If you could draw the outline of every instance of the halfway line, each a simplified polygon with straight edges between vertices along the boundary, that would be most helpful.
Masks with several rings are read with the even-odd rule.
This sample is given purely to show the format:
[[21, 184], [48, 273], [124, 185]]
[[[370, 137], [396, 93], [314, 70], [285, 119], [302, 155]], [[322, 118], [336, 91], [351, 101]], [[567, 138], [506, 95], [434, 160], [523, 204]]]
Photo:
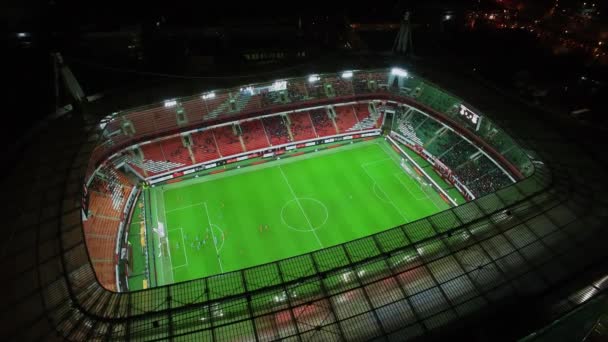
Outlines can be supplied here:
[[311, 231], [315, 237], [322, 248], [324, 247], [317, 234], [316, 233], [314, 228], [308, 217], [305, 212], [298, 198], [292, 188], [289, 182], [280, 165], [278, 167], [285, 181], [296, 201], [308, 223], [311, 230]]

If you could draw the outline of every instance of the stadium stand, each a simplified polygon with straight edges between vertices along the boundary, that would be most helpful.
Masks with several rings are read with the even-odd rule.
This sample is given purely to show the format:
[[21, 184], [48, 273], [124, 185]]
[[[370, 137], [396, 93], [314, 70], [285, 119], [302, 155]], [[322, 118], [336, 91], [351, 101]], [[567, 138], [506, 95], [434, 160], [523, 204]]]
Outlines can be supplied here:
[[206, 120], [217, 118], [220, 115], [230, 110], [230, 103], [228, 94], [224, 93], [213, 93], [214, 95], [208, 98], [204, 99], [204, 102], [206, 106], [207, 111], [207, 115], [205, 117]]
[[261, 103], [260, 96], [252, 96], [249, 92], [245, 91], [240, 91], [234, 95], [234, 112], [245, 112], [261, 108]]
[[461, 165], [469, 160], [475, 153], [479, 153], [478, 149], [464, 140], [461, 140], [457, 148], [450, 148], [445, 152], [437, 157], [454, 171]]
[[239, 138], [233, 128], [236, 126], [230, 125], [227, 125], [218, 127], [213, 130], [213, 134], [217, 143], [219, 150], [221, 156], [227, 156], [241, 153], [245, 151], [241, 142]]
[[313, 123], [315, 132], [319, 137], [333, 135], [338, 134], [333, 124], [331, 119], [328, 115], [326, 108], [320, 108], [318, 109], [314, 109], [309, 112]]
[[188, 149], [183, 143], [180, 136], [160, 141], [160, 144], [163, 151], [163, 155], [168, 159], [166, 160], [177, 164], [182, 164], [187, 165], [193, 163]]
[[208, 114], [205, 102], [202, 98], [198, 97], [193, 98], [186, 101], [182, 102], [182, 106], [190, 123], [200, 122], [203, 120], [204, 116]]
[[455, 171], [460, 180], [471, 190], [476, 197], [480, 197], [487, 194], [491, 193], [512, 183], [505, 174], [498, 169], [496, 165], [485, 156], [481, 154], [481, 156], [467, 162], [458, 167]]
[[120, 127], [115, 127], [124, 133], [118, 136], [123, 138], [118, 140], [129, 138], [127, 137], [134, 134], [141, 135], [146, 135], [162, 131], [175, 126], [176, 118], [175, 108], [157, 107], [154, 108], [138, 111], [129, 116], [129, 120], [124, 120], [120, 123]]
[[393, 128], [397, 132], [419, 146], [423, 146], [426, 151], [440, 160], [452, 170], [457, 178], [461, 180], [476, 197], [480, 197], [512, 183], [504, 172], [503, 172], [474, 146], [460, 136], [438, 122], [414, 110], [397, 108]]
[[356, 131], [358, 127], [357, 124], [359, 123], [353, 108], [352, 105], [348, 105], [344, 106], [338, 106], [334, 107], [336, 115], [335, 120], [339, 133], [342, 133], [350, 131]]
[[287, 143], [292, 140], [289, 135], [289, 132], [285, 120], [285, 116], [279, 115], [280, 116], [275, 116], [263, 118], [262, 121], [264, 127], [267, 135], [270, 139], [270, 145], [278, 145]]
[[353, 91], [352, 84], [350, 80], [342, 79], [344, 78], [336, 76], [334, 77], [331, 76], [324, 79], [325, 83], [331, 85], [334, 92], [335, 96], [339, 96], [352, 95]]
[[380, 128], [382, 124], [383, 114], [381, 111], [370, 112], [368, 103], [358, 104], [354, 107], [357, 118], [359, 122], [352, 130], [356, 131], [360, 130], [364, 130], [376, 128]]
[[315, 98], [326, 98], [326, 95], [322, 80], [320, 80], [316, 82], [310, 82], [306, 83], [306, 92], [310, 97]]
[[249, 151], [261, 149], [269, 146], [270, 144], [269, 139], [267, 135], [260, 119], [256, 119], [254, 120], [240, 122], [239, 125], [241, 128], [242, 135], [242, 139], [244, 143], [247, 150]]
[[216, 159], [220, 157], [218, 150], [212, 130], [206, 130], [201, 132], [196, 132], [191, 135], [193, 144], [191, 147], [194, 155], [195, 161], [198, 163], [204, 162]]
[[152, 143], [141, 145], [140, 148], [143, 154], [143, 160], [140, 161], [135, 158], [131, 158], [130, 162], [149, 173], [154, 174], [162, 173], [162, 172], [187, 165], [189, 162], [184, 163], [177, 160], [170, 160], [171, 155], [166, 155], [159, 142], [152, 142]]
[[120, 223], [123, 218], [122, 212], [126, 204], [126, 200], [132, 190], [132, 186], [128, 178], [108, 164], [101, 167], [96, 173], [89, 186], [89, 210], [87, 219], [82, 222], [87, 246], [89, 250], [89, 256], [94, 267], [97, 277], [102, 285], [111, 290], [116, 290], [116, 282], [114, 265], [115, 259], [115, 245]]
[[367, 75], [366, 73], [356, 73], [353, 78], [352, 81], [354, 92], [358, 94], [369, 93], [370, 91]]
[[279, 92], [264, 90], [265, 91], [261, 92], [259, 97], [261, 97], [260, 102], [262, 107], [264, 107], [276, 104], [280, 104], [282, 103], [281, 98]]
[[287, 85], [287, 94], [289, 98], [292, 102], [302, 101], [307, 99], [310, 98], [307, 91], [306, 86], [305, 86], [300, 82], [288, 82]]
[[289, 114], [288, 117], [290, 118], [291, 122], [290, 128], [296, 142], [297, 141], [311, 139], [317, 137], [316, 133], [315, 133], [312, 120], [308, 111], [304, 111], [302, 112], [294, 112]]
[[385, 72], [370, 72], [368, 77], [370, 81], [375, 83], [375, 87], [377, 87], [377, 90], [383, 91], [388, 89], [388, 74]]

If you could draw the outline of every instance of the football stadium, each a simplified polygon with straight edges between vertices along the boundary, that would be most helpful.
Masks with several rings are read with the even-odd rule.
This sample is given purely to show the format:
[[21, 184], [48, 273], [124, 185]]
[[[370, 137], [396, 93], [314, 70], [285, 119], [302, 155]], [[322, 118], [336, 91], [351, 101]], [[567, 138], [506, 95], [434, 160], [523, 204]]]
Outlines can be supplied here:
[[[340, 102], [344, 95], [371, 90], [405, 92], [409, 98], [425, 98], [424, 92], [437, 92], [436, 88], [401, 68], [386, 70], [347, 71], [331, 75], [318, 75], [243, 86], [238, 89], [208, 91], [193, 98], [167, 100], [155, 108], [135, 109], [109, 116], [104, 124], [104, 136], [111, 136], [113, 152], [108, 159], [100, 161], [85, 184], [83, 219], [89, 252], [98, 255], [97, 275], [109, 289], [120, 291], [138, 290], [243, 270], [249, 272], [259, 266], [357, 240], [421, 219], [497, 191], [534, 173], [534, 166], [528, 155], [497, 126], [448, 94], [428, 100], [424, 108], [395, 98]], [[452, 230], [459, 220], [448, 217], [440, 226], [406, 230], [407, 246]], [[151, 115], [158, 126], [162, 122], [177, 126], [177, 133], [137, 142]], [[311, 95], [329, 101], [258, 116], [245, 114], [260, 108], [302, 102]], [[214, 124], [196, 127], [209, 118], [217, 118]], [[467, 131], [487, 135], [485, 142]], [[263, 273], [254, 283], [263, 283], [268, 275]], [[127, 147], [116, 150], [116, 141]], [[374, 249], [357, 252], [372, 255]]]
[[[564, 133], [528, 116], [529, 112], [484, 88], [460, 88], [458, 84], [412, 66], [389, 66], [298, 75], [238, 85], [222, 89], [200, 89], [197, 93], [110, 112], [90, 104], [50, 119], [24, 154], [37, 156], [15, 166], [10, 173], [5, 208], [11, 223], [10, 243], [4, 253], [16, 295], [5, 300], [13, 310], [3, 310], [4, 318], [15, 323], [4, 332], [16, 340], [327, 341], [398, 341], [422, 338], [446, 339], [450, 334], [475, 327], [487, 315], [521, 315], [537, 328], [604, 293], [608, 280], [593, 270], [608, 253], [603, 242], [606, 208], [601, 163], [564, 138]], [[528, 309], [515, 309], [511, 303], [529, 301]], [[41, 193], [39, 201], [27, 196]]]

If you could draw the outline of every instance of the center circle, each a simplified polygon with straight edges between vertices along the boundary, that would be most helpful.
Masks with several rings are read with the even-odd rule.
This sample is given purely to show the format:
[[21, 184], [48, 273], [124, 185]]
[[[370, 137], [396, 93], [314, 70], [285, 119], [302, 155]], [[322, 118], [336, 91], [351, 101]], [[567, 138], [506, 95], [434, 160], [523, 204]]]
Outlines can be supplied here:
[[304, 197], [305, 198], [296, 198], [286, 202], [281, 211], [281, 218], [284, 224], [290, 229], [301, 232], [311, 232], [320, 229], [327, 221], [329, 215], [327, 207], [320, 201], [316, 199]]

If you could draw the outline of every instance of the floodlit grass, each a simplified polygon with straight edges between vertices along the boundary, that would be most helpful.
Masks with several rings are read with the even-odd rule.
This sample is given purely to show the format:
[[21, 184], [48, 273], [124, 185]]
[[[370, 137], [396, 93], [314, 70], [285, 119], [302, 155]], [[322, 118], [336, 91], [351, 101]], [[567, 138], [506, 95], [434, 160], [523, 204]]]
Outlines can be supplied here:
[[[242, 269], [318, 250], [370, 235], [444, 210], [449, 207], [432, 188], [421, 184], [405, 172], [400, 165], [400, 158], [383, 139], [369, 141], [191, 179], [177, 183], [160, 185], [149, 189], [149, 211], [148, 234], [152, 234], [152, 246], [148, 246], [151, 265], [156, 270], [152, 284], [164, 285]], [[159, 226], [159, 222], [166, 228], [168, 248], [161, 244], [158, 235], [151, 230]], [[419, 230], [410, 232], [411, 240], [418, 240], [434, 235], [434, 231]]]

